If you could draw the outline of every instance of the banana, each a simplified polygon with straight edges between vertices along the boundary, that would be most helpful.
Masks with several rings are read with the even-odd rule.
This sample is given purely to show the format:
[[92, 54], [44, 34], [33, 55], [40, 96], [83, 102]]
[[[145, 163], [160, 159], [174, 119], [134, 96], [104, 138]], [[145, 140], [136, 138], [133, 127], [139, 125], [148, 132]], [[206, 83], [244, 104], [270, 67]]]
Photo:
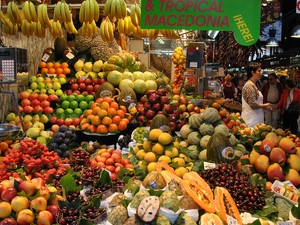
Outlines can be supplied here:
[[110, 40], [109, 42], [112, 42], [114, 39], [114, 30], [112, 22], [109, 20], [107, 21], [108, 25], [108, 29]]
[[74, 25], [73, 21], [72, 19], [70, 23], [68, 23], [68, 25], [70, 30], [73, 34], [77, 34], [78, 32]]
[[58, 21], [62, 21], [61, 8], [62, 2], [60, 2], [62, 1], [58, 2], [54, 8], [54, 11], [53, 18], [55, 22]]
[[105, 33], [105, 28], [106, 20], [103, 20], [100, 25], [100, 35], [103, 41], [106, 42], [107, 42], [106, 36]]
[[106, 18], [104, 25], [104, 31], [106, 42], [110, 42], [110, 34], [108, 29], [109, 29], [108, 25], [108, 21]]
[[61, 20], [58, 20], [62, 23], [63, 22], [67, 22], [66, 13], [67, 10], [64, 8], [68, 6], [64, 3], [66, 2], [61, 2], [60, 10]]
[[116, 19], [121, 19], [122, 17], [122, 5], [120, 4], [122, 0], [117, 0], [118, 2], [116, 4], [116, 11], [115, 9], [116, 16], [115, 14]]
[[30, 23], [32, 35], [37, 35], [35, 36], [39, 35], [37, 33], [36, 25], [36, 22], [32, 22]]
[[[26, 29], [26, 23], [25, 25], [26, 21], [25, 23], [26, 20], [22, 20], [21, 25], [21, 33], [26, 36], [27, 36]], [[5, 25], [6, 25], [6, 24], [5, 23]]]
[[86, 1], [83, 1], [79, 10], [79, 20], [82, 24], [83, 22], [85, 17], [85, 13]]
[[94, 5], [93, 0], [88, 0], [89, 12], [89, 14], [88, 21], [90, 25], [94, 19], [94, 13], [95, 15], [94, 10]]
[[137, 26], [137, 22], [135, 10], [136, 8], [135, 9], [135, 4], [132, 4], [131, 6], [130, 13], [131, 21], [134, 26]]
[[37, 22], [35, 28], [36, 32], [36, 36], [40, 38], [42, 38], [42, 30], [41, 29], [42, 27], [40, 22]]
[[100, 15], [99, 5], [97, 1], [96, 0], [92, 0], [94, 7], [93, 5], [94, 9], [94, 20], [96, 23], [99, 19]]
[[8, 23], [8, 18], [4, 15], [2, 11], [0, 9], [0, 19], [2, 24], [4, 24], [8, 26], [9, 22]]
[[72, 32], [70, 28], [69, 27], [68, 23], [64, 22], [64, 27], [67, 32], [67, 33], [72, 34]]
[[97, 34], [97, 26], [95, 20], [93, 20], [91, 24], [92, 26], [92, 34], [93, 36]]
[[46, 27], [47, 25], [44, 21], [42, 13], [43, 13], [43, 5], [41, 4], [37, 6], [37, 12], [38, 20], [43, 27]]
[[132, 31], [132, 26], [133, 26], [131, 22], [131, 18], [130, 16], [126, 16], [124, 20], [124, 26], [125, 24], [124, 33], [125, 35], [129, 35]]
[[121, 18], [123, 18], [124, 19], [127, 15], [127, 9], [126, 4], [124, 0], [119, 0], [120, 5], [121, 9]]
[[124, 35], [124, 19], [119, 19], [118, 22], [118, 31], [119, 33], [123, 33]]
[[139, 26], [140, 24], [141, 14], [141, 10], [138, 4], [135, 4], [135, 11], [137, 19], [137, 22]]
[[92, 36], [93, 29], [91, 23], [88, 23], [87, 26], [87, 36], [90, 37]]
[[84, 22], [87, 23], [89, 22], [89, 0], [85, 0], [86, 4], [85, 11]]
[[[31, 22], [32, 20], [31, 13], [30, 15], [29, 2], [27, 1], [25, 1], [22, 6], [22, 10], [25, 18], [28, 22]], [[9, 10], [8, 11], [8, 17], [9, 15]], [[9, 9], [9, 5], [8, 8]]]
[[[7, 14], [8, 18], [11, 22], [16, 23], [16, 19], [15, 21], [16, 18], [14, 16], [12, 6], [13, 2], [12, 1], [8, 3], [7, 8]], [[9, 27], [8, 25], [8, 29], [9, 31]]]
[[104, 9], [104, 16], [106, 16], [110, 15], [111, 9], [111, 5], [114, 0], [108, 0], [105, 2]]
[[28, 5], [29, 3], [29, 9], [31, 17], [31, 22], [37, 22], [38, 20], [37, 13], [35, 7], [33, 3], [29, 1]]
[[16, 24], [21, 24], [22, 18], [22, 17], [18, 8], [17, 4], [13, 1], [11, 6], [12, 8], [13, 16], [14, 14]]
[[109, 18], [111, 19], [116, 18], [116, 6], [117, 8], [116, 4], [116, 0], [112, 0], [110, 11]]
[[66, 22], [69, 22], [67, 23], [71, 22], [72, 16], [68, 5], [65, 1], [64, 3], [64, 6], [66, 18]]
[[[50, 20], [48, 14], [47, 4], [42, 4], [42, 14], [43, 20], [46, 24], [49, 29], [52, 29], [52, 23], [51, 25]], [[45, 26], [44, 28], [46, 28]]]
[[84, 22], [83, 21], [81, 29], [83, 37], [84, 36], [88, 35], [87, 34], [87, 24], [88, 23]]

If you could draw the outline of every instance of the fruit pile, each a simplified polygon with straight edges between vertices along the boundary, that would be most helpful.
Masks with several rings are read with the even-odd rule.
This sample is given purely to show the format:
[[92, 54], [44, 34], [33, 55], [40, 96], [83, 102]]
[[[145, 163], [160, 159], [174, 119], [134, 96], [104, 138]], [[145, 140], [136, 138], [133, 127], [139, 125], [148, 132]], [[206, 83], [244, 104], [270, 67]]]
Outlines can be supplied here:
[[58, 78], [59, 77], [51, 77], [35, 76], [31, 76], [30, 79], [30, 84], [29, 89], [26, 90], [26, 92], [31, 93], [35, 92], [36, 93], [42, 93], [50, 95], [50, 94], [54, 94], [58, 96], [59, 96], [63, 94], [63, 92], [61, 89], [63, 84], [66, 84], [67, 82], [66, 78], [62, 77]]
[[97, 78], [103, 79], [104, 77], [102, 72], [100, 72], [102, 68], [103, 64], [103, 62], [102, 60], [98, 60], [93, 63], [89, 61], [85, 61], [84, 59], [80, 59], [74, 64], [74, 68], [76, 72], [75, 77], [76, 78], [85, 78], [89, 77], [92, 79], [99, 77]]
[[[178, 94], [179, 92], [179, 90], [182, 85], [184, 74], [184, 73], [186, 69], [186, 56], [184, 55], [181, 47], [177, 47], [174, 51], [172, 55], [172, 61], [175, 65], [174, 78], [174, 82], [172, 83], [173, 91], [174, 94]], [[189, 81], [190, 84], [194, 84], [193, 80]], [[193, 79], [191, 75], [189, 79]]]
[[[249, 156], [249, 160], [243, 164], [247, 166], [253, 167], [255, 171], [267, 177], [270, 182], [277, 180], [281, 181], [288, 180], [296, 187], [300, 185], [300, 150], [298, 146], [297, 148], [293, 138], [286, 137], [280, 137], [274, 132], [269, 132], [262, 141], [256, 142]], [[289, 168], [287, 170], [283, 168]]]
[[103, 78], [101, 79], [97, 77], [92, 78], [88, 77], [83, 77], [85, 78], [79, 77], [81, 78], [77, 78], [76, 80], [72, 78], [69, 81], [70, 89], [67, 89], [66, 92], [67, 95], [74, 94], [74, 93], [78, 95], [82, 94], [86, 96], [86, 95], [90, 94], [95, 96], [100, 85], [105, 82], [105, 79]]
[[129, 123], [132, 117], [127, 111], [126, 107], [120, 105], [111, 98], [109, 97], [100, 98], [96, 99], [94, 103], [92, 103], [90, 108], [86, 110], [84, 114], [81, 117], [80, 126], [79, 126], [82, 131], [86, 131], [92, 133], [106, 134], [109, 133], [117, 133], [126, 130]]
[[138, 143], [143, 143], [146, 137], [147, 139], [149, 132], [149, 130], [145, 127], [137, 127], [133, 132], [133, 140]]
[[23, 174], [27, 176], [32, 177], [42, 178], [46, 181], [48, 180], [51, 174], [64, 174], [67, 168], [62, 165], [68, 163], [67, 159], [63, 160], [54, 152], [50, 152], [46, 146], [34, 140], [27, 138], [23, 139], [25, 140], [20, 141], [17, 148], [15, 147], [11, 149], [7, 150], [7, 154], [3, 158], [3, 163], [0, 164], [1, 170], [0, 179], [1, 181], [9, 178], [10, 176], [19, 177]]

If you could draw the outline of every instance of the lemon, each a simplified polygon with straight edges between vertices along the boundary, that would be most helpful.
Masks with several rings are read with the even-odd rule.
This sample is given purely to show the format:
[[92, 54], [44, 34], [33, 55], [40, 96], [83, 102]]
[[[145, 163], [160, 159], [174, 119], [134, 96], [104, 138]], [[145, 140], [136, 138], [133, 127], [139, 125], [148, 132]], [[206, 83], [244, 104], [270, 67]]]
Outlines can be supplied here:
[[179, 155], [178, 148], [174, 147], [172, 149], [172, 158], [177, 157]]
[[157, 141], [159, 136], [162, 132], [160, 129], [155, 128], [151, 130], [150, 129], [149, 135], [149, 139], [153, 141]]
[[155, 143], [157, 144], [154, 144], [152, 148], [152, 152], [153, 152], [158, 155], [162, 155], [164, 152], [164, 146], [159, 143]]
[[180, 167], [183, 167], [185, 164], [185, 162], [183, 158], [175, 157], [177, 158], [173, 158], [172, 161], [172, 162], [176, 163], [177, 162]]
[[165, 163], [170, 163], [171, 161], [170, 157], [166, 156], [167, 155], [163, 155], [158, 158], [158, 162], [163, 161], [167, 162]]
[[172, 136], [168, 133], [164, 132], [160, 134], [158, 138], [158, 142], [162, 144], [163, 145], [169, 145], [172, 141]]
[[143, 143], [143, 149], [147, 152], [152, 150], [152, 145], [151, 141], [147, 140]]
[[139, 150], [136, 154], [136, 155], [139, 160], [143, 160], [146, 154], [147, 153], [143, 150]]
[[152, 152], [148, 152], [144, 155], [144, 159], [147, 163], [156, 162], [157, 159], [156, 155]]
[[189, 172], [186, 168], [182, 167], [179, 167], [175, 169], [175, 173], [178, 177], [183, 178], [183, 175]]
[[156, 162], [152, 162], [150, 163], [149, 163], [147, 167], [148, 173], [154, 171], [156, 171]]

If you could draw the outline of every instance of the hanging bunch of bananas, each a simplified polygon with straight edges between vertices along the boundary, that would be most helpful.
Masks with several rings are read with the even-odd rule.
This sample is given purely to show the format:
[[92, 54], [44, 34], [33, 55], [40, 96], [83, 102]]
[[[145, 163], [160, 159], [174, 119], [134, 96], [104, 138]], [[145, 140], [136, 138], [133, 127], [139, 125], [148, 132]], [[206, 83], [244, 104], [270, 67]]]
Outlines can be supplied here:
[[64, 22], [64, 26], [66, 31], [70, 34], [77, 34], [78, 32], [74, 25], [73, 20], [70, 20], [72, 21], [68, 23]]
[[132, 25], [133, 35], [138, 38], [147, 38], [148, 36], [148, 29], [141, 29], [140, 26], [136, 27], [137, 26]]
[[109, 18], [107, 16], [107, 18], [103, 20], [100, 26], [100, 35], [103, 41], [106, 42], [110, 43], [111, 42], [114, 40], [114, 30], [113, 25]]
[[127, 15], [127, 13], [126, 4], [124, 0], [107, 0], [104, 6], [104, 15], [107, 16], [112, 19], [114, 18], [119, 19], [124, 19]]
[[52, 35], [54, 39], [58, 37], [62, 38], [63, 37], [63, 33], [61, 23], [58, 21], [54, 21], [52, 18], [50, 21], [52, 27], [53, 28], [49, 30], [51, 35]]
[[158, 36], [159, 32], [159, 30], [157, 29], [150, 29], [148, 35], [149, 40], [156, 40]]
[[173, 30], [163, 29], [165, 30], [160, 30], [160, 33], [165, 37], [171, 39], [178, 39], [179, 37], [178, 33], [174, 30]]
[[89, 23], [83, 22], [81, 32], [82, 36], [90, 37], [96, 35], [97, 33], [97, 29], [98, 29], [96, 24], [94, 20], [93, 19], [92, 23]]
[[131, 5], [130, 14], [132, 24], [137, 27], [140, 25], [141, 15], [141, 10], [138, 4], [134, 3], [136, 4]]
[[38, 4], [37, 10], [38, 20], [43, 28], [47, 28], [47, 26], [50, 30], [52, 28], [51, 25], [50, 20], [48, 14], [47, 4], [40, 4], [39, 6]]
[[65, 1], [64, 0], [57, 3], [54, 9], [53, 18], [55, 22], [60, 21], [61, 23], [63, 22], [67, 22], [67, 23], [71, 21], [72, 17], [69, 7]]
[[29, 23], [33, 22], [37, 22], [38, 20], [38, 18], [36, 10], [34, 4], [28, 0], [24, 2], [22, 6], [22, 10], [25, 18]]
[[13, 24], [21, 24], [22, 18], [19, 10], [17, 5], [14, 1], [10, 1], [7, 6], [7, 15], [10, 20], [12, 23]]
[[126, 34], [124, 35], [129, 35], [132, 31], [133, 25], [132, 27], [131, 18], [130, 16], [127, 16], [123, 19], [118, 19], [118, 29], [119, 33]]
[[178, 46], [180, 47], [178, 47], [174, 50], [171, 58], [173, 63], [176, 64], [185, 64], [186, 56], [183, 51], [182, 47]]
[[4, 15], [2, 11], [0, 9], [0, 19], [1, 23], [6, 25], [9, 26], [10, 24], [11, 23], [12, 23], [9, 18], [5, 15]]
[[[31, 23], [26, 20], [22, 20], [21, 27], [21, 33], [26, 36], [28, 37], [33, 35], [34, 32], [32, 28]], [[33, 21], [32, 23], [34, 23]]]
[[96, 23], [99, 19], [99, 5], [97, 1], [95, 0], [84, 0], [81, 5], [79, 12], [79, 20], [82, 24], [83, 22], [92, 24], [93, 19]]
[[18, 31], [18, 26], [17, 24], [13, 24], [11, 20], [7, 18], [7, 19], [6, 23], [4, 23], [2, 24], [2, 28], [3, 32], [9, 35], [16, 35]]

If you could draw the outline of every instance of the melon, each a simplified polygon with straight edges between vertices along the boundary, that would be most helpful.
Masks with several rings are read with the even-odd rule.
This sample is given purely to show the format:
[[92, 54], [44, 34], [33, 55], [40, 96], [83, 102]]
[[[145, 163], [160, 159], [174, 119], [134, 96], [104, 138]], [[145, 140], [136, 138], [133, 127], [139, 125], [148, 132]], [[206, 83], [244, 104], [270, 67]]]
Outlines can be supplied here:
[[139, 80], [137, 79], [145, 80], [145, 78], [143, 72], [139, 71], [135, 71], [134, 73], [133, 71], [134, 80]]
[[146, 81], [149, 80], [153, 80], [153, 82], [156, 78], [156, 75], [153, 73], [149, 71], [145, 71], [144, 74], [145, 79]]
[[133, 89], [134, 89], [134, 84], [132, 80], [128, 79], [124, 79], [120, 81], [119, 85], [119, 89], [122, 91], [125, 87], [129, 87]]
[[157, 83], [153, 80], [146, 80], [145, 85], [146, 83], [146, 89], [149, 90], [157, 90]]
[[125, 79], [131, 79], [129, 80], [134, 81], [134, 76], [131, 72], [126, 69], [122, 74], [122, 80]]
[[107, 76], [107, 81], [116, 87], [118, 87], [118, 86], [122, 79], [122, 73], [116, 70], [112, 70], [114, 71], [109, 72]]
[[136, 79], [134, 82], [134, 89], [137, 94], [144, 94], [147, 90], [145, 81], [141, 79]]

